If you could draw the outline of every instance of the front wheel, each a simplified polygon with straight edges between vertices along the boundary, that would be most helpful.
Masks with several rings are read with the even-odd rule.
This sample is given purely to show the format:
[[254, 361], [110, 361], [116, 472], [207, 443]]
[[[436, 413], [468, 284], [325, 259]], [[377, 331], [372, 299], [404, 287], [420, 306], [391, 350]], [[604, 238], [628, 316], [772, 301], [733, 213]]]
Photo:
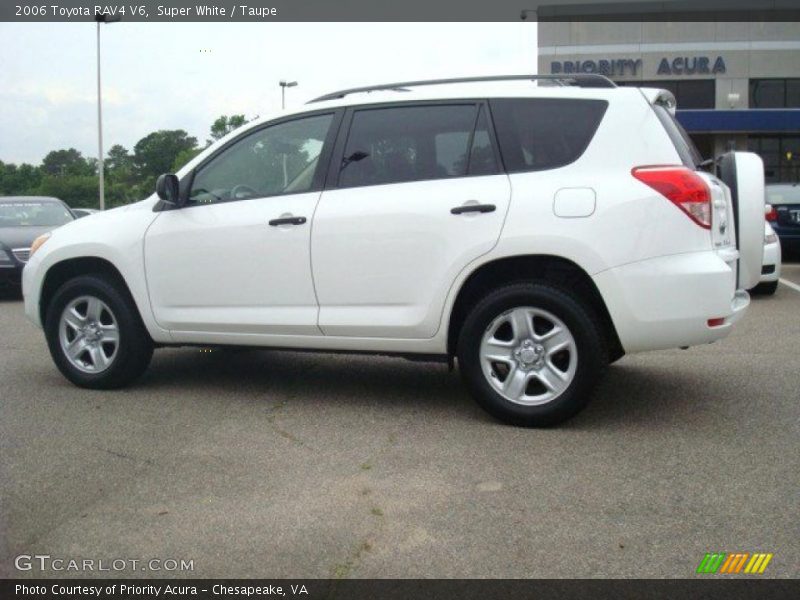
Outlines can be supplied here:
[[45, 322], [45, 333], [52, 358], [63, 375], [77, 386], [98, 389], [122, 388], [143, 373], [152, 358], [153, 344], [127, 291], [122, 291], [106, 279], [96, 275], [78, 276], [64, 283], [57, 291], [47, 310]]
[[479, 404], [496, 418], [515, 425], [528, 426], [549, 426], [562, 422], [579, 412], [587, 403], [592, 390], [608, 363], [608, 352], [599, 320], [591, 310], [565, 291], [545, 283], [525, 283], [506, 286], [489, 294], [471, 310], [461, 330], [458, 343], [459, 366], [466, 384]]

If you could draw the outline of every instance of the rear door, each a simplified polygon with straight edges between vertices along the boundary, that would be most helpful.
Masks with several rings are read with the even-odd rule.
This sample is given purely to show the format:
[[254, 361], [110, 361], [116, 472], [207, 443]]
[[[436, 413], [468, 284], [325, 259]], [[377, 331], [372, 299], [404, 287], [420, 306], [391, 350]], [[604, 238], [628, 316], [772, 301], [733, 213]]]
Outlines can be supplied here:
[[492, 249], [499, 237], [510, 201], [510, 181], [502, 171], [486, 104], [476, 101], [446, 103], [408, 104], [349, 109], [333, 158], [326, 187], [315, 214], [312, 233], [312, 271], [320, 308], [319, 325], [325, 335], [400, 338], [432, 338], [438, 329], [447, 292], [460, 271], [473, 260]]

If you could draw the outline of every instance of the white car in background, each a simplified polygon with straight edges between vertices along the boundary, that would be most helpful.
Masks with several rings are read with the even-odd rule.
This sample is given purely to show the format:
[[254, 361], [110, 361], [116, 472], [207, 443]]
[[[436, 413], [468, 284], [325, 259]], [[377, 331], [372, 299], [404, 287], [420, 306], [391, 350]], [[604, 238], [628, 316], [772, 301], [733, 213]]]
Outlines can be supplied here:
[[780, 276], [782, 256], [780, 241], [777, 235], [768, 222], [765, 222], [764, 253], [761, 276], [758, 285], [749, 291], [755, 294], [772, 295], [776, 292]]

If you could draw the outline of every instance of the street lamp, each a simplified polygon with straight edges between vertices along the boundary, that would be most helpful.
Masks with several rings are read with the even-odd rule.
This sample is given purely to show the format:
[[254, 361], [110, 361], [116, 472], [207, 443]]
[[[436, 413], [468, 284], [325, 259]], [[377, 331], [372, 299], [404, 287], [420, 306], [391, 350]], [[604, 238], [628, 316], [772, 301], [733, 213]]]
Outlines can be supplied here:
[[285, 91], [287, 87], [294, 87], [298, 85], [297, 81], [293, 81], [289, 82], [285, 80], [280, 80], [279, 84], [281, 88], [282, 105], [282, 109], [285, 109]]
[[121, 17], [113, 17], [103, 14], [95, 15], [97, 39], [97, 83], [98, 113], [98, 161], [99, 183], [99, 207], [101, 211], [105, 209], [104, 188], [104, 160], [102, 130], [102, 111], [101, 88], [101, 59], [100, 24], [108, 24], [120, 21]]

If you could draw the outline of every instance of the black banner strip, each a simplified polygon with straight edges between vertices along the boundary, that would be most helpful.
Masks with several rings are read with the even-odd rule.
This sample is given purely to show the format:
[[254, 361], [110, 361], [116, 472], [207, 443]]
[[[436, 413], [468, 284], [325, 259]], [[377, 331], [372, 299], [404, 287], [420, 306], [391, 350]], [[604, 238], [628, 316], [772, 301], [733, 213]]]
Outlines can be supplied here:
[[100, 18], [138, 22], [423, 22], [510, 22], [523, 20], [548, 22], [565, 21], [660, 21], [729, 22], [800, 21], [800, 8], [796, 0], [768, 0], [757, 2], [750, 0], [622, 0], [593, 3], [570, 0], [460, 0], [349, 0], [345, 2], [330, 0], [209, 0], [193, 2], [184, 0], [5, 0], [0, 5], [0, 21], [19, 22], [85, 22]]
[[686, 580], [394, 580], [387, 579], [369, 580], [217, 580], [73, 579], [53, 580], [37, 579], [0, 581], [0, 599], [57, 600], [87, 598], [102, 600], [132, 599], [143, 600], [190, 598], [199, 600], [295, 598], [301, 600], [403, 600], [407, 599], [422, 600], [483, 600], [489, 598], [505, 598], [517, 600], [538, 599], [606, 598], [648, 600], [672, 600], [679, 598], [723, 599], [727, 600], [750, 599], [768, 600], [800, 597], [800, 581], [710, 576], [702, 579]]

